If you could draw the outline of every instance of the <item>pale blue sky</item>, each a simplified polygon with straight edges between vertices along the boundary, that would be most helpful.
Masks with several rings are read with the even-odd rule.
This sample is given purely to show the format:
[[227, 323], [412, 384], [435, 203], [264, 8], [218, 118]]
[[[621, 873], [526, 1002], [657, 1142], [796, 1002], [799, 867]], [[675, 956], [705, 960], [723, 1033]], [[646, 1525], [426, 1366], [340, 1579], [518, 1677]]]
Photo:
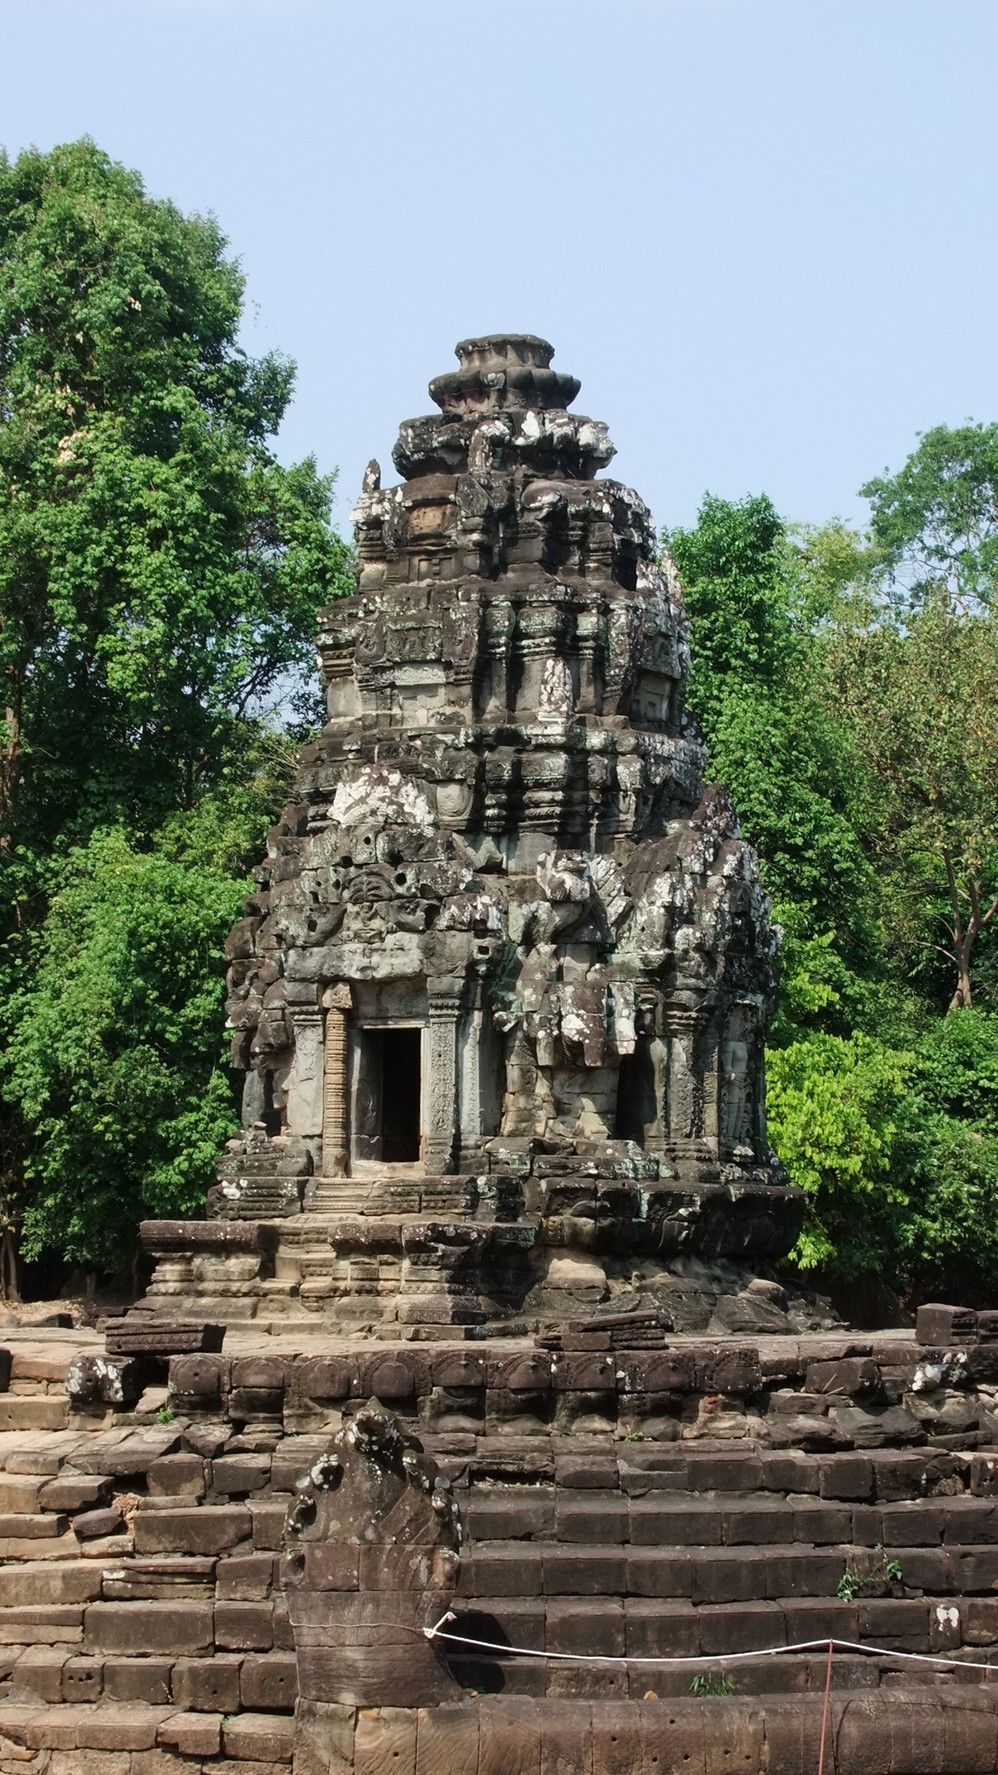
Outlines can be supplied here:
[[901, 464], [920, 428], [998, 416], [996, 165], [998, 158], [998, 4], [990, 0], [417, 0], [0, 0], [0, 139], [10, 152], [90, 134], [112, 155], [140, 169], [151, 191], [218, 216], [248, 274], [248, 347], [282, 347], [299, 361], [299, 393], [280, 440], [284, 457], [314, 451], [323, 467], [340, 467], [343, 519], [371, 454], [387, 463], [399, 420], [427, 409], [426, 381], [449, 366], [457, 339], [494, 328], [540, 332], [555, 343], [557, 364], [583, 378], [577, 408], [607, 421], [620, 453], [611, 471], [639, 489], [660, 523], [691, 522], [704, 489], [732, 497], [763, 489], [794, 519], [863, 515], [855, 490], [872, 474]]

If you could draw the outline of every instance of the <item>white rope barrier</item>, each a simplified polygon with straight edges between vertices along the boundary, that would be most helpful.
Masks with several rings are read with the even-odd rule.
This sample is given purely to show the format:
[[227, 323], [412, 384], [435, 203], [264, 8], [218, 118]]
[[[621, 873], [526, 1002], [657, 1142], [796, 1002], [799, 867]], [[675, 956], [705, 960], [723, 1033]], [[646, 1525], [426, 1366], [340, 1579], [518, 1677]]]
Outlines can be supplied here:
[[952, 1668], [991, 1671], [998, 1669], [996, 1664], [954, 1657], [892, 1650], [860, 1642], [854, 1642], [829, 1636], [787, 1645], [770, 1646], [751, 1651], [692, 1655], [623, 1655], [556, 1652], [496, 1643], [442, 1631], [444, 1624], [458, 1619], [453, 1611], [447, 1611], [435, 1625], [421, 1630], [428, 1641], [440, 1640], [485, 1651], [535, 1659], [619, 1665], [697, 1666], [746, 1661], [813, 1651], [826, 1651], [830, 1645], [839, 1650]]

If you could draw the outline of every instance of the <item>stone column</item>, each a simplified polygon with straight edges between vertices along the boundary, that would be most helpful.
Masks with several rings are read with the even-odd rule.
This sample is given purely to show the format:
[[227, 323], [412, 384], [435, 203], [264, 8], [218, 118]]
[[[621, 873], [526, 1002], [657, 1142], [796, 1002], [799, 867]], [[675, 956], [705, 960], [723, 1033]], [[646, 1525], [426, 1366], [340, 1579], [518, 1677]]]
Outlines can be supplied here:
[[744, 1144], [744, 1124], [747, 1118], [747, 1049], [739, 1016], [736, 1011], [729, 1021], [720, 1050], [719, 1132], [721, 1149], [726, 1157]]
[[704, 1089], [702, 1076], [698, 1072], [697, 1044], [704, 1020], [703, 1013], [683, 1008], [671, 1008], [666, 1011], [664, 1032], [667, 1037], [669, 1056], [668, 1109], [668, 1131], [670, 1145], [700, 1147], [703, 1136]]
[[322, 1002], [325, 1012], [325, 1025], [322, 1112], [322, 1175], [326, 1177], [342, 1177], [348, 1174], [348, 1092], [347, 1067], [348, 1014], [352, 1005], [351, 989], [343, 982], [324, 991]]
[[457, 1024], [463, 985], [461, 978], [439, 977], [427, 980], [429, 1018], [427, 1063], [428, 1083], [428, 1114], [423, 1156], [424, 1170], [429, 1175], [448, 1173], [453, 1169], [455, 1135], [457, 1119]]
[[717, 1152], [723, 1142], [724, 1097], [723, 1058], [721, 1051], [721, 1027], [715, 1018], [708, 1025], [701, 1039], [701, 1059], [703, 1063], [702, 1099], [703, 1103], [703, 1135], [712, 1151]]

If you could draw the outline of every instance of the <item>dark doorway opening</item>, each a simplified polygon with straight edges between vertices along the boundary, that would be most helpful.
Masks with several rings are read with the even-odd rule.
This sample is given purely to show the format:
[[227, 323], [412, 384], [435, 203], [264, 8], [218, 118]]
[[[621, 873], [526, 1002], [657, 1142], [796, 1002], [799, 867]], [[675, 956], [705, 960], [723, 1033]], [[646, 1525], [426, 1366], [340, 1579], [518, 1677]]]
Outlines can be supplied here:
[[381, 1063], [381, 1157], [384, 1162], [413, 1163], [420, 1159], [421, 1060], [421, 1031], [418, 1027], [375, 1032]]
[[616, 1125], [617, 1138], [631, 1140], [643, 1147], [656, 1126], [657, 1112], [654, 1065], [650, 1041], [646, 1036], [639, 1035], [634, 1052], [622, 1058], [619, 1071]]

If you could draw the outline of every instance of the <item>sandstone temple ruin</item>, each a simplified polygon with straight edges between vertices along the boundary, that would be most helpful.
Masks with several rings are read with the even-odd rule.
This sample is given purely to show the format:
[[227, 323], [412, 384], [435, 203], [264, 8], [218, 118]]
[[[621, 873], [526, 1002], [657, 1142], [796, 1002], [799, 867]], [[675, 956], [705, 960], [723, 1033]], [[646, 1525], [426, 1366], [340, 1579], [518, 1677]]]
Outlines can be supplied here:
[[227, 947], [233, 1062], [243, 1075], [243, 1134], [228, 1146], [201, 1219], [145, 1223], [153, 1279], [139, 1303], [97, 1329], [13, 1330], [0, 1357], [0, 1775], [726, 1775], [998, 1775], [998, 1314], [928, 1305], [913, 1328], [852, 1331], [785, 1266], [803, 1215], [766, 1140], [762, 1046], [778, 947], [754, 860], [684, 704], [689, 652], [681, 588], [639, 497], [603, 474], [614, 453], [603, 424], [570, 411], [580, 387], [539, 337], [498, 334], [459, 345], [457, 370], [430, 383], [436, 413], [402, 424], [391, 486], [372, 461], [357, 507], [357, 592], [321, 613], [317, 651], [328, 710]]
[[[597, 475], [614, 454], [604, 425], [568, 411], [580, 384], [551, 366], [552, 348], [537, 337], [470, 339], [457, 348], [460, 368], [430, 384], [439, 413], [403, 424], [393, 457], [402, 480], [386, 488], [373, 461], [355, 514], [359, 559], [357, 594], [322, 612], [318, 649], [329, 721], [301, 759], [297, 798], [273, 833], [257, 891], [229, 940], [233, 1063], [245, 1069], [245, 1139], [232, 1145], [209, 1211], [220, 1219], [280, 1219], [279, 1249], [263, 1297], [347, 1323], [411, 1329], [549, 1319], [582, 1301], [662, 1288], [671, 1257], [763, 1259], [784, 1254], [799, 1230], [799, 1203], [779, 1181], [765, 1137], [762, 1043], [777, 950], [767, 902], [725, 791], [704, 785], [704, 744], [684, 705], [689, 650], [680, 589], [670, 562], [659, 566], [651, 514], [631, 490]], [[200, 1245], [190, 1284], [203, 1303], [212, 1291]], [[176, 1249], [159, 1286], [184, 1290]]]

